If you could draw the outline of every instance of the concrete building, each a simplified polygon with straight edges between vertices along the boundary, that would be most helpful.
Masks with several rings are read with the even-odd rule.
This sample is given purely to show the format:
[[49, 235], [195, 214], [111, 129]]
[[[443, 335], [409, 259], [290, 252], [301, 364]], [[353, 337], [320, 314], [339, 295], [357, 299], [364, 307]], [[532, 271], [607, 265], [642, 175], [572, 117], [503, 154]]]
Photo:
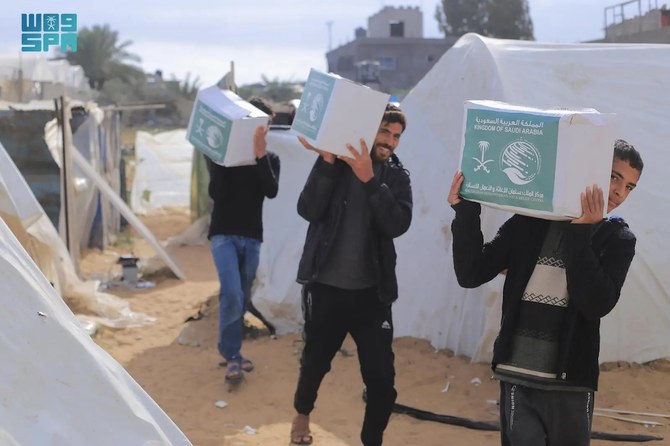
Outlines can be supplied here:
[[328, 71], [402, 98], [435, 64], [457, 39], [453, 38], [423, 38], [423, 14], [418, 7], [394, 7], [386, 6], [382, 10], [368, 18], [368, 29], [356, 28], [354, 40], [330, 51], [326, 55], [328, 66]]
[[670, 43], [670, 10], [664, 5], [659, 8], [657, 4], [652, 6], [652, 0], [631, 0], [609, 6], [604, 9], [604, 38], [593, 42], [612, 43]]

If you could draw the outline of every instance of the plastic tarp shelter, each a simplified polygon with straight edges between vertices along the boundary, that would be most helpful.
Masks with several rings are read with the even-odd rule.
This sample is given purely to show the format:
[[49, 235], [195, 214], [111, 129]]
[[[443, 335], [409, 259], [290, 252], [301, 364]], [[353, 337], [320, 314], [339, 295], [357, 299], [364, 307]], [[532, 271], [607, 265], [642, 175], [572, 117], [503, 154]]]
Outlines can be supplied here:
[[89, 317], [106, 325], [118, 328], [143, 325], [152, 322], [153, 318], [131, 311], [128, 302], [114, 295], [98, 291], [98, 281], [83, 281], [79, 279], [72, 259], [57, 230], [42, 208], [22, 175], [0, 142], [0, 215], [59, 296], [77, 301], [98, 315]]
[[191, 193], [191, 171], [193, 152], [193, 147], [186, 138], [186, 129], [177, 129], [153, 134], [143, 131], [137, 131], [135, 142], [135, 170], [130, 200], [131, 208], [136, 214], [148, 214], [178, 209], [188, 212]]
[[88, 88], [88, 83], [83, 68], [78, 65], [71, 65], [67, 60], [50, 60], [44, 55], [30, 55], [23, 54], [19, 57], [15, 56], [0, 56], [0, 79], [15, 79], [18, 75], [18, 70], [22, 70], [24, 79], [37, 82], [48, 82], [56, 84], [62, 84], [67, 87], [82, 89]]
[[[93, 103], [88, 103], [86, 113], [80, 113], [74, 118], [79, 122], [72, 135], [73, 149], [78, 151], [118, 195], [120, 191], [120, 127], [119, 116], [109, 110], [103, 110]], [[76, 165], [73, 166], [75, 211], [78, 218], [70, 220], [69, 225], [74, 236], [78, 241], [79, 251], [93, 245], [101, 249], [114, 242], [120, 229], [120, 214], [105, 197], [101, 195], [89, 178]], [[45, 141], [54, 160], [60, 171], [62, 164], [62, 130], [58, 128], [57, 120], [53, 119], [45, 125]], [[60, 205], [59, 228], [63, 232], [64, 222], [64, 206]]]
[[[618, 114], [619, 136], [637, 146], [646, 165], [638, 187], [615, 213], [625, 218], [638, 238], [636, 254], [616, 309], [602, 320], [601, 362], [618, 361], [644, 362], [670, 356], [670, 277], [663, 271], [670, 260], [670, 230], [667, 221], [670, 199], [664, 191], [670, 172], [668, 154], [670, 109], [666, 100], [670, 85], [670, 46], [647, 44], [551, 44], [536, 42], [491, 39], [468, 33], [455, 43], [400, 104], [408, 117], [408, 126], [396, 152], [411, 174], [414, 202], [413, 222], [408, 232], [396, 240], [398, 259], [399, 299], [394, 306], [395, 336], [411, 336], [429, 340], [435, 348], [446, 348], [477, 361], [489, 361], [499, 325], [502, 277], [470, 291], [458, 286], [453, 271], [450, 224], [454, 214], [447, 202], [447, 193], [458, 164], [465, 99], [488, 99], [539, 107], [593, 108]], [[300, 146], [295, 137], [285, 132], [270, 132], [267, 146], [281, 157], [282, 167], [278, 196], [264, 206], [264, 240], [253, 302], [283, 331], [299, 330], [301, 324], [299, 287], [294, 280], [308, 224], [297, 215], [296, 202], [316, 155]], [[483, 231], [487, 241], [511, 214], [483, 207]]]
[[[0, 103], [0, 120], [2, 124], [0, 139], [54, 224], [62, 230], [64, 214], [61, 204], [60, 167], [62, 163], [62, 133], [54, 117], [54, 101], [32, 101], [28, 103]], [[71, 122], [73, 126], [72, 144], [116, 192], [120, 193], [120, 117], [118, 112], [98, 107], [96, 103], [73, 101], [77, 111]], [[71, 254], [78, 259], [80, 250], [92, 246], [102, 249], [115, 240], [120, 228], [119, 212], [113, 208], [107, 199], [101, 196], [90, 180], [75, 166], [73, 170], [74, 193], [71, 197], [78, 219], [69, 222], [70, 234], [76, 242], [77, 249]]]
[[37, 54], [21, 53], [18, 55], [0, 55], [0, 86], [2, 90], [1, 97], [6, 100], [19, 101], [35, 100], [53, 98], [64, 95], [81, 99], [90, 99], [97, 96], [97, 93], [91, 90], [82, 67], [78, 65], [72, 65], [65, 59], [50, 60], [46, 53]]
[[2, 305], [0, 339], [0, 393], [3, 402], [0, 406], [0, 444], [9, 446], [22, 445], [118, 445], [173, 446], [191, 444], [183, 433], [130, 375], [109, 355], [94, 343], [2, 219], [0, 219], [0, 282], [5, 291], [1, 295]]

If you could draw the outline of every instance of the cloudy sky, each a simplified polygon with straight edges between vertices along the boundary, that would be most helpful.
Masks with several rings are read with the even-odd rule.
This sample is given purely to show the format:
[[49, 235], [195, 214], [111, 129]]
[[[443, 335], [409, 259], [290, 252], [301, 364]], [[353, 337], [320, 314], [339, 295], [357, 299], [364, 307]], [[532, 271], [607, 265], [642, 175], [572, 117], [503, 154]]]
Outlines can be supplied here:
[[[386, 6], [419, 6], [424, 14], [424, 37], [441, 37], [433, 14], [440, 0], [334, 0], [243, 0], [239, 1], [167, 0], [156, 1], [122, 0], [95, 2], [80, 0], [63, 0], [57, 3], [40, 0], [4, 2], [0, 23], [0, 55], [18, 55], [21, 47], [20, 32], [20, 13], [77, 13], [79, 27], [107, 24], [119, 33], [120, 39], [133, 41], [129, 50], [141, 57], [145, 71], [162, 70], [166, 79], [173, 75], [183, 79], [187, 73], [199, 77], [202, 87], [213, 84], [230, 69], [231, 60], [235, 63], [236, 82], [240, 85], [260, 81], [263, 75], [272, 80], [305, 80], [310, 68], [326, 69], [325, 52], [352, 40], [356, 27], [367, 27], [367, 18]], [[528, 0], [537, 41], [572, 43], [603, 37], [604, 9], [624, 0]], [[625, 12], [637, 15], [636, 3], [626, 7]], [[643, 0], [642, 7], [644, 13], [648, 0]]]

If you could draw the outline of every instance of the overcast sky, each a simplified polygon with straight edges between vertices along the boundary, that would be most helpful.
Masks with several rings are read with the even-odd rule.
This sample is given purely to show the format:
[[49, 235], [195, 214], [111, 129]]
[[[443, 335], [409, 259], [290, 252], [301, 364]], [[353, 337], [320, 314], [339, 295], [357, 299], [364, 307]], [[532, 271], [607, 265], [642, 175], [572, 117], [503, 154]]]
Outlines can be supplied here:
[[[353, 40], [356, 27], [367, 27], [367, 18], [387, 6], [419, 6], [424, 14], [424, 37], [441, 37], [433, 14], [440, 0], [413, 0], [401, 1], [379, 0], [243, 0], [239, 1], [167, 0], [156, 1], [122, 0], [95, 2], [80, 0], [63, 0], [57, 3], [40, 0], [3, 2], [3, 13], [0, 17], [0, 54], [18, 55], [21, 47], [20, 32], [20, 13], [77, 13], [79, 27], [107, 24], [119, 33], [120, 39], [133, 41], [128, 50], [139, 55], [146, 71], [162, 70], [166, 79], [174, 75], [182, 79], [189, 72], [192, 77], [199, 76], [202, 87], [212, 85], [229, 70], [231, 61], [235, 62], [236, 82], [241, 85], [259, 81], [263, 75], [272, 80], [306, 80], [310, 67], [326, 70], [325, 54], [330, 46], [335, 47]], [[528, 0], [537, 41], [572, 43], [603, 37], [604, 9], [624, 0]], [[626, 7], [625, 12], [637, 15], [636, 3]], [[655, 6], [657, 0], [642, 0], [643, 13], [649, 1]]]

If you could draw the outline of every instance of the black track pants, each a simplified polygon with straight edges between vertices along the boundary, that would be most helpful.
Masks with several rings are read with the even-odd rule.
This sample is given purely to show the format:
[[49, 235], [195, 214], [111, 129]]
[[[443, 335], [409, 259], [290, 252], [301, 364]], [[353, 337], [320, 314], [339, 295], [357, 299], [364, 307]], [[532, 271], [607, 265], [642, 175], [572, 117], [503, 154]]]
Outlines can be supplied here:
[[580, 391], [551, 391], [535, 389], [501, 381], [500, 404], [501, 445], [507, 446], [589, 446], [594, 403], [594, 392]]
[[303, 334], [305, 343], [301, 359], [300, 374], [294, 400], [294, 407], [298, 413], [308, 414], [313, 410], [319, 387], [325, 375], [330, 371], [332, 359], [340, 348], [347, 334], [351, 335], [357, 347], [361, 373], [367, 392], [367, 402], [361, 434], [361, 440], [365, 446], [378, 446], [382, 444], [383, 433], [388, 423], [397, 394], [394, 385], [394, 355], [392, 350], [393, 330], [391, 307], [380, 302], [374, 288], [362, 290], [346, 290], [318, 283], [306, 285], [303, 291], [303, 311], [305, 322]]

